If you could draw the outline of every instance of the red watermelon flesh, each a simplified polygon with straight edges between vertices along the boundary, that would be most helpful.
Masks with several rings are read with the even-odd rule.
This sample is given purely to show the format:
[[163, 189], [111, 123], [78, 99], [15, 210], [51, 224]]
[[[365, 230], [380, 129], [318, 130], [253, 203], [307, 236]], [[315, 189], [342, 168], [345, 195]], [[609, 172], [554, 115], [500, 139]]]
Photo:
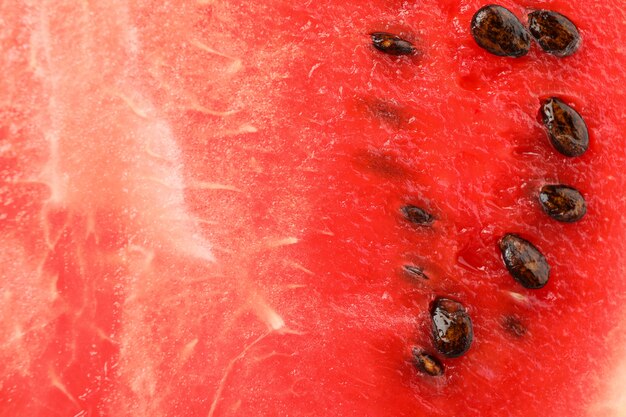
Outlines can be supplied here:
[[[0, 416], [541, 416], [624, 416], [626, 262], [624, 117], [625, 8], [620, 1], [502, 1], [521, 20], [531, 9], [546, 8], [566, 14], [579, 28], [583, 44], [572, 57], [556, 58], [534, 46], [526, 57], [515, 59], [493, 56], [476, 45], [468, 28], [473, 15], [484, 4], [477, 1], [265, 1], [245, 3], [222, 0], [189, 2], [57, 0], [0, 2], [0, 173], [0, 266]], [[445, 376], [432, 378], [417, 371], [410, 352], [414, 346], [436, 355], [431, 338], [429, 304], [441, 295], [464, 303], [474, 323], [474, 343], [463, 357], [443, 360]], [[537, 116], [542, 98], [560, 96], [582, 115], [590, 130], [590, 149], [580, 158], [565, 158], [550, 145]], [[535, 243], [551, 264], [551, 279], [543, 289], [528, 291], [511, 278], [504, 266], [496, 242], [506, 233], [515, 233]], [[579, 223], [561, 224], [543, 214], [536, 196], [546, 182], [574, 185], [586, 198], [589, 212]], [[389, 31], [415, 43], [419, 53], [408, 57], [390, 57], [371, 47], [370, 32]], [[436, 218], [431, 227], [410, 225], [399, 210], [408, 203], [423, 207]], [[405, 264], [422, 267], [429, 280], [413, 279], [402, 270]]]

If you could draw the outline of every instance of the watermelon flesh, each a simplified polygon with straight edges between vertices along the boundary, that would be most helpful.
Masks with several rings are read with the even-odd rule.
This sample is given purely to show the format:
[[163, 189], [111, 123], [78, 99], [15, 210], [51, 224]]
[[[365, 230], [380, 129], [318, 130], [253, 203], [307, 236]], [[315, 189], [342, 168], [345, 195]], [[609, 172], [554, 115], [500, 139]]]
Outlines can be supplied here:
[[[545, 54], [535, 46], [523, 59], [493, 57], [476, 45], [468, 29], [472, 16], [483, 4], [474, 0], [301, 2], [270, 0], [245, 5], [223, 0], [188, 2], [121, 1], [75, 3], [63, 0], [51, 2], [0, 2], [0, 66], [1, 235], [0, 416], [64, 416], [493, 416], [586, 415], [620, 416], [626, 413], [624, 393], [626, 217], [623, 134], [626, 129], [623, 95], [625, 51], [612, 46], [626, 42], [622, 4], [613, 0], [596, 4], [578, 1], [500, 3], [522, 18], [533, 8], [547, 7], [565, 14], [578, 26], [584, 43], [573, 56], [562, 59]], [[433, 352], [428, 305], [438, 296], [451, 297], [465, 304], [474, 324], [474, 343], [465, 356], [444, 360], [445, 376], [433, 379], [416, 371], [411, 355], [413, 346]], [[537, 117], [542, 98], [560, 96], [584, 117], [590, 132], [590, 147], [582, 157], [566, 158], [552, 148]], [[497, 248], [498, 239], [514, 232], [532, 241], [546, 256], [552, 268], [550, 282], [540, 290], [526, 290], [508, 275]], [[537, 203], [538, 190], [546, 183], [572, 184], [586, 197], [589, 213], [579, 222], [565, 225], [548, 218]], [[395, 32], [417, 45], [418, 55], [392, 58], [372, 48], [369, 32]], [[437, 219], [430, 228], [407, 224], [399, 209], [408, 203], [424, 207]], [[415, 280], [402, 270], [406, 264], [422, 267], [429, 280]]]

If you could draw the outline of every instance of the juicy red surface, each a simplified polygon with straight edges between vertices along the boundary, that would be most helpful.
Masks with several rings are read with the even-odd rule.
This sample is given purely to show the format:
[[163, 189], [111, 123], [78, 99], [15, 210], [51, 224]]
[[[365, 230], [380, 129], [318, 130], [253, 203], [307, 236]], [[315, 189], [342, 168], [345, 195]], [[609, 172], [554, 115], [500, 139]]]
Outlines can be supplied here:
[[[113, 1], [109, 4], [1, 4], [0, 13], [11, 26], [1, 30], [2, 67], [0, 121], [3, 184], [0, 217], [3, 303], [0, 330], [0, 415], [63, 416], [308, 416], [539, 416], [548, 410], [555, 415], [582, 416], [607, 391], [604, 384], [625, 344], [620, 332], [626, 288], [623, 276], [625, 221], [623, 132], [626, 127], [622, 89], [625, 52], [612, 46], [626, 42], [620, 2], [502, 2], [521, 18], [530, 8], [549, 7], [570, 17], [580, 29], [584, 44], [574, 56], [562, 60], [542, 53], [535, 47], [527, 57], [515, 60], [491, 56], [474, 44], [468, 29], [472, 14], [483, 4], [477, 1], [260, 2], [242, 7], [228, 0], [189, 4]], [[409, 360], [413, 345], [431, 350], [428, 304], [438, 295], [454, 297], [466, 305], [474, 321], [475, 342], [462, 358], [445, 360], [446, 376], [436, 380], [419, 375]], [[584, 116], [591, 133], [591, 147], [581, 158], [567, 159], [552, 149], [536, 118], [541, 98], [562, 96]], [[516, 232], [539, 246], [552, 266], [551, 280], [542, 290], [526, 291], [510, 278], [503, 266], [495, 242], [506, 232]], [[563, 225], [547, 218], [536, 201], [538, 190], [546, 181], [575, 185], [586, 197], [590, 211], [580, 223]], [[377, 29], [399, 33], [415, 42], [421, 54], [408, 58], [386, 57], [372, 48], [367, 34]], [[425, 206], [438, 219], [430, 229], [405, 224], [397, 209], [407, 203]], [[414, 283], [400, 272], [408, 261], [424, 267], [431, 280]], [[513, 314], [529, 329], [521, 338], [507, 333], [500, 323]], [[183, 211], [177, 210], [176, 192], [181, 192]], [[200, 243], [209, 241], [214, 262]]]

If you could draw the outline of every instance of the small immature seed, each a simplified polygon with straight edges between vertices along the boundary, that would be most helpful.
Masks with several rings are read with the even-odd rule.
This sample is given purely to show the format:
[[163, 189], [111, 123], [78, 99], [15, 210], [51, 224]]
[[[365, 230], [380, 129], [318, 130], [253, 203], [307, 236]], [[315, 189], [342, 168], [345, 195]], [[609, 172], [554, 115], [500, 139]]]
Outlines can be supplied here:
[[426, 374], [432, 376], [439, 376], [443, 375], [444, 371], [444, 367], [442, 363], [435, 357], [415, 347], [412, 352], [417, 369]]
[[406, 219], [414, 224], [423, 226], [427, 226], [433, 223], [434, 219], [432, 215], [431, 215], [423, 209], [412, 205], [408, 205], [401, 208], [401, 211]]
[[437, 350], [443, 355], [451, 358], [461, 356], [469, 350], [473, 339], [473, 329], [471, 320], [468, 313], [463, 305], [456, 301], [445, 298], [437, 298], [431, 308], [432, 332], [434, 344]]
[[544, 287], [549, 278], [550, 267], [544, 255], [530, 242], [514, 234], [507, 234], [500, 240], [499, 244], [503, 259], [507, 269], [514, 279], [527, 289], [538, 289]]
[[405, 55], [410, 55], [415, 53], [415, 48], [411, 42], [405, 40], [394, 34], [383, 32], [375, 32], [371, 33], [372, 43], [375, 48], [387, 54], [396, 56]]
[[517, 316], [508, 315], [503, 318], [501, 323], [505, 331], [510, 334], [518, 338], [520, 338], [526, 334], [527, 330], [525, 326]]
[[575, 24], [562, 14], [556, 12], [545, 10], [538, 10], [529, 14], [529, 26], [530, 32], [536, 41], [543, 50], [551, 54], [559, 57], [563, 57], [571, 55], [577, 50], [580, 44], [580, 36]]
[[422, 268], [412, 265], [404, 265], [403, 267], [406, 274], [413, 278], [419, 279], [422, 280], [429, 280], [429, 278], [424, 272]]
[[583, 218], [587, 210], [585, 199], [579, 191], [571, 187], [564, 185], [544, 185], [541, 189], [539, 196], [539, 200], [543, 209], [549, 216], [558, 221], [563, 222], [575, 222]]
[[540, 115], [548, 136], [553, 146], [562, 154], [569, 157], [574, 157], [582, 155], [588, 149], [589, 143], [589, 136], [587, 127], [583, 119], [578, 112], [558, 98], [553, 97], [542, 102], [540, 111]]
[[478, 45], [489, 52], [497, 56], [520, 57], [525, 55], [529, 52], [531, 43], [531, 38], [527, 30], [512, 12], [502, 6], [494, 5], [487, 5], [478, 10], [473, 17], [471, 24], [471, 31], [474, 38]]
[[379, 99], [374, 100], [366, 103], [367, 109], [372, 116], [394, 127], [399, 127], [406, 121], [406, 117], [398, 104], [392, 101], [387, 101]]

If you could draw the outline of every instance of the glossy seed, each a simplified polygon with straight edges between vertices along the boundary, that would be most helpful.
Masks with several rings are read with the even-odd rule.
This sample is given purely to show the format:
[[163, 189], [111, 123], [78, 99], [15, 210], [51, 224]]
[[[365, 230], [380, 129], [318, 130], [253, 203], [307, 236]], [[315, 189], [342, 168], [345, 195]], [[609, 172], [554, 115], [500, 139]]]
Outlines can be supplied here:
[[553, 146], [562, 154], [569, 157], [574, 157], [582, 155], [588, 148], [589, 144], [589, 137], [587, 127], [583, 119], [578, 112], [558, 98], [553, 97], [546, 100], [541, 104], [540, 115], [548, 136]]
[[412, 352], [417, 369], [426, 374], [434, 377], [443, 375], [444, 371], [444, 367], [442, 363], [435, 357], [415, 347]]
[[571, 55], [577, 50], [580, 44], [580, 36], [575, 24], [562, 14], [556, 12], [545, 10], [538, 10], [529, 14], [529, 29], [532, 36], [543, 50], [551, 54], [559, 57], [563, 57]]
[[424, 273], [422, 268], [412, 265], [404, 265], [404, 270], [406, 274], [413, 278], [424, 280], [429, 280], [429, 277]]
[[410, 55], [415, 53], [415, 48], [411, 42], [405, 40], [394, 34], [383, 32], [375, 32], [371, 33], [372, 43], [375, 48], [387, 54], [396, 56], [405, 55]]
[[405, 218], [409, 221], [414, 224], [423, 226], [427, 226], [433, 223], [434, 219], [430, 214], [423, 209], [412, 205], [408, 205], [401, 208], [401, 210]]
[[525, 55], [530, 51], [531, 39], [530, 34], [514, 14], [504, 7], [496, 5], [489, 5], [483, 7], [474, 14], [471, 24], [471, 31], [474, 38], [478, 45], [489, 52], [497, 56], [520, 57]]
[[547, 282], [549, 278], [550, 267], [544, 255], [530, 242], [514, 234], [507, 234], [500, 240], [499, 244], [503, 259], [507, 269], [514, 279], [527, 289], [538, 289], [543, 287]]
[[587, 210], [585, 199], [579, 191], [571, 187], [564, 185], [546, 185], [541, 188], [539, 196], [539, 200], [543, 209], [549, 216], [558, 221], [563, 222], [575, 222], [583, 218]]
[[441, 354], [447, 357], [459, 357], [468, 351], [471, 345], [473, 338], [473, 329], [471, 320], [464, 306], [459, 302], [445, 298], [438, 298], [434, 303], [431, 309], [432, 329], [433, 340], [436, 348]]

